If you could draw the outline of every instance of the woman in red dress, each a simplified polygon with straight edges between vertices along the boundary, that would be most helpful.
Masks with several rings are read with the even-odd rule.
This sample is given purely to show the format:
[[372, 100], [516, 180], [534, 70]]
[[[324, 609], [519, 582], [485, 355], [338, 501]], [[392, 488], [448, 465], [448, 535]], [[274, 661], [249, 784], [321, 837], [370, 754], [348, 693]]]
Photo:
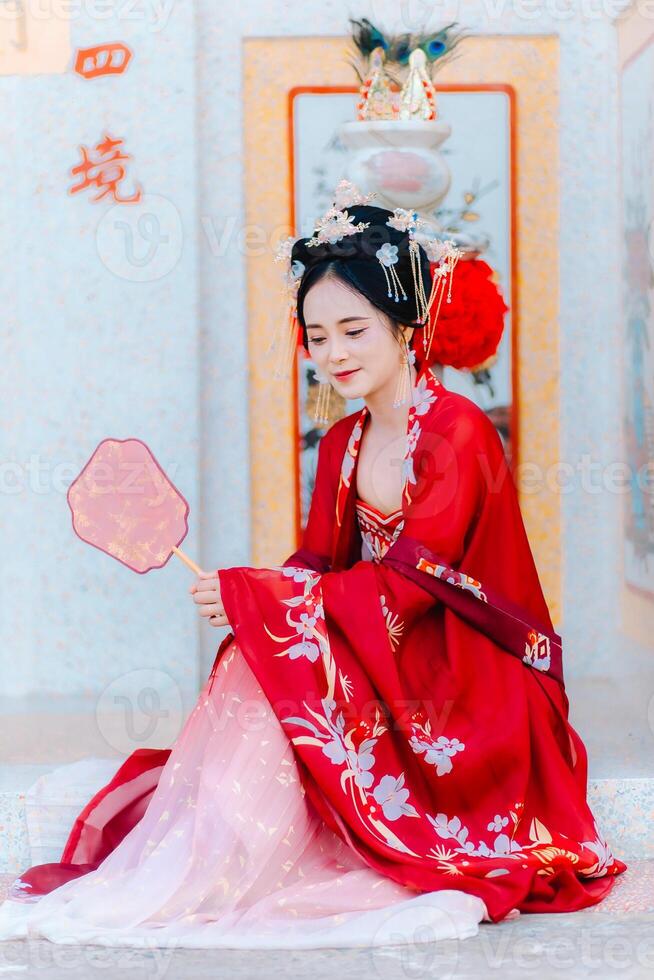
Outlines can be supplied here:
[[[364, 407], [333, 424], [320, 442], [315, 488], [301, 547], [280, 566], [222, 568], [200, 577], [190, 590], [202, 616], [215, 626], [230, 626], [194, 710], [171, 750], [135, 752], [79, 816], [59, 863], [32, 867], [16, 881], [0, 914], [0, 938], [29, 934], [65, 941], [248, 946], [361, 945], [475, 935], [479, 922], [495, 922], [523, 912], [571, 912], [602, 901], [626, 865], [612, 854], [586, 801], [587, 755], [568, 719], [560, 636], [553, 630], [500, 438], [486, 414], [468, 398], [447, 389], [428, 359], [427, 317], [437, 277], [408, 212], [379, 209], [354, 196], [346, 212], [338, 199], [311, 239], [297, 239], [285, 254], [303, 342], [322, 374], [347, 398], [363, 398]], [[238, 712], [247, 699], [260, 710], [255, 727]]]

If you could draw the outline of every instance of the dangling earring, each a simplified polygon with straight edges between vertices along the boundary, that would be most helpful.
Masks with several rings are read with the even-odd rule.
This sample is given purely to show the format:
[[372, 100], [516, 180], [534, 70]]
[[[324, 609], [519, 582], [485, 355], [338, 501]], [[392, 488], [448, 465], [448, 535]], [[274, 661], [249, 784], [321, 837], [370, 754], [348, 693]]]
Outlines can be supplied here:
[[319, 383], [319, 389], [313, 418], [316, 423], [328, 424], [330, 417], [330, 406], [332, 386], [317, 370], [314, 371], [316, 379]]
[[393, 404], [396, 408], [405, 403], [406, 403], [411, 385], [411, 379], [410, 366], [415, 358], [415, 352], [409, 350], [408, 344], [403, 333], [402, 338], [402, 358], [400, 371], [398, 377]]

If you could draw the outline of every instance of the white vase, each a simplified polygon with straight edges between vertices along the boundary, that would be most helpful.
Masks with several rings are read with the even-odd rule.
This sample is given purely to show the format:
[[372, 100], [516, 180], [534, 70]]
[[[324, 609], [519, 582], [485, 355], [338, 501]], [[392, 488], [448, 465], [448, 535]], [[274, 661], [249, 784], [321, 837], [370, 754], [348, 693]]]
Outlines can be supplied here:
[[426, 213], [438, 207], [450, 188], [451, 174], [439, 148], [451, 134], [451, 125], [438, 120], [372, 120], [368, 121], [350, 121], [340, 125], [339, 136], [350, 152], [346, 159], [346, 177], [364, 193], [376, 193], [377, 197], [374, 203], [392, 210], [399, 207]]

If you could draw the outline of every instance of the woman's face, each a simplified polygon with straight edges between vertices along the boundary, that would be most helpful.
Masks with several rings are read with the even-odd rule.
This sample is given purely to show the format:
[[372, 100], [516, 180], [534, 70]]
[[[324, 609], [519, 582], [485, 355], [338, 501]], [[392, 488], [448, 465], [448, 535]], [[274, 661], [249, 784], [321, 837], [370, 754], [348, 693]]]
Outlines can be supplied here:
[[[303, 310], [306, 327], [309, 354], [321, 373], [326, 376], [337, 392], [347, 399], [365, 398], [386, 386], [395, 385], [401, 365], [401, 349], [392, 332], [390, 318], [376, 308], [361, 294], [354, 291], [337, 279], [325, 277], [311, 287], [304, 298]], [[345, 377], [339, 378], [339, 372], [353, 371]], [[412, 330], [405, 334], [409, 340]]]

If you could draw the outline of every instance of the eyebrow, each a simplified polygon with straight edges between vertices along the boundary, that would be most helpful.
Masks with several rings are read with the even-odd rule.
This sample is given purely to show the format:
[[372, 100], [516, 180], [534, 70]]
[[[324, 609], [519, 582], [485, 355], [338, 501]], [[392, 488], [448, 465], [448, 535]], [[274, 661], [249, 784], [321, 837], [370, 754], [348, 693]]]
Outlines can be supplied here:
[[[359, 316], [351, 316], [340, 319], [337, 323], [340, 324], [357, 321], [364, 320], [369, 320], [371, 317]], [[306, 327], [307, 330], [313, 328], [323, 329], [322, 325], [318, 324], [307, 324]]]

